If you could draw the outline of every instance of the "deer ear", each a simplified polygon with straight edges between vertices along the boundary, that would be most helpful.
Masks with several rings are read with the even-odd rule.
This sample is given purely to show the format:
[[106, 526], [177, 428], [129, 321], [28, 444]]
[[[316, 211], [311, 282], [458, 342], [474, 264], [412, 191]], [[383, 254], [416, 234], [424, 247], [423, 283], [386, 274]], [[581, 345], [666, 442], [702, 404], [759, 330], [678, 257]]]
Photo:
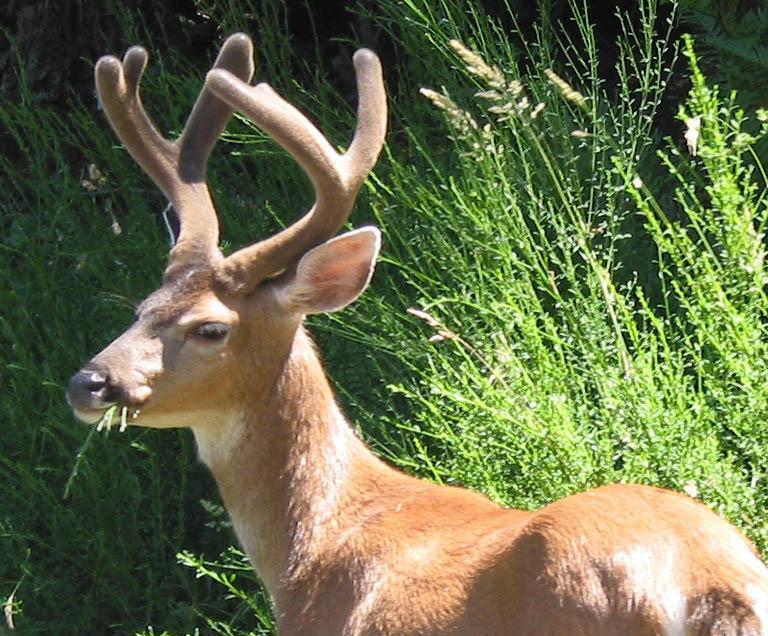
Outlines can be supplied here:
[[331, 239], [308, 252], [301, 258], [293, 275], [286, 281], [280, 283], [276, 291], [277, 300], [286, 309], [299, 313], [309, 314], [338, 311], [358, 298], [367, 286], [371, 278], [381, 242], [379, 230], [373, 227], [364, 227]]

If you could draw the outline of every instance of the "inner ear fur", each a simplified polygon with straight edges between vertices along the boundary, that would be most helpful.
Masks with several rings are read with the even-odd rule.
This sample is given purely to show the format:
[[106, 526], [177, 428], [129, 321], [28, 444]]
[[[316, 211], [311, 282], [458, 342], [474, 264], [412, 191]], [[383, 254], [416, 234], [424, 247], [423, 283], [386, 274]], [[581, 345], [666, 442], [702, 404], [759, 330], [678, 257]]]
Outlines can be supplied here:
[[277, 301], [289, 311], [307, 314], [312, 314], [337, 311], [347, 306], [359, 297], [368, 285], [372, 276], [381, 241], [379, 230], [373, 227], [364, 227], [331, 239], [306, 253], [299, 261], [293, 274], [279, 284], [276, 290]]

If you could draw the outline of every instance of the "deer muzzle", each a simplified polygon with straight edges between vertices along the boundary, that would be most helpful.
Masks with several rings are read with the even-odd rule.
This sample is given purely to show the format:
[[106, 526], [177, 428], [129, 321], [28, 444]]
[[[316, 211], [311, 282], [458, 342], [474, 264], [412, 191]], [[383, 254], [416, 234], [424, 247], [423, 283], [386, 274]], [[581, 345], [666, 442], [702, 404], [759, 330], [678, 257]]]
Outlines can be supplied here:
[[70, 405], [79, 415], [102, 411], [116, 402], [117, 392], [114, 386], [110, 381], [110, 376], [105, 372], [92, 368], [84, 368], [71, 377], [68, 385], [67, 398]]

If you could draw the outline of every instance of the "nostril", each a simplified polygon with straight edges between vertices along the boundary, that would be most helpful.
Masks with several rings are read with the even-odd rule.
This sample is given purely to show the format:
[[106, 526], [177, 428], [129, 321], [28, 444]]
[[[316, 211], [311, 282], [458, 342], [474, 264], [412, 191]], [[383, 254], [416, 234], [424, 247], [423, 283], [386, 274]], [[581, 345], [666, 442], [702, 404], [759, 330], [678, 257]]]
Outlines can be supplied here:
[[70, 395], [94, 394], [103, 390], [108, 385], [108, 376], [98, 371], [86, 369], [80, 371], [71, 378], [68, 387]]
[[113, 404], [116, 400], [116, 389], [111, 385], [113, 381], [108, 373], [86, 368], [73, 375], [69, 381], [66, 397], [69, 404], [77, 413], [85, 413], [95, 411], [102, 411]]
[[107, 385], [108, 379], [105, 375], [96, 371], [89, 372], [89, 377], [86, 378], [84, 384], [84, 388], [90, 392], [94, 393], [100, 391]]
[[111, 379], [109, 374], [93, 369], [86, 368], [78, 372], [70, 379], [67, 394], [68, 403], [76, 410], [85, 411], [96, 409], [103, 409], [110, 405], [115, 399], [115, 389], [111, 384]]

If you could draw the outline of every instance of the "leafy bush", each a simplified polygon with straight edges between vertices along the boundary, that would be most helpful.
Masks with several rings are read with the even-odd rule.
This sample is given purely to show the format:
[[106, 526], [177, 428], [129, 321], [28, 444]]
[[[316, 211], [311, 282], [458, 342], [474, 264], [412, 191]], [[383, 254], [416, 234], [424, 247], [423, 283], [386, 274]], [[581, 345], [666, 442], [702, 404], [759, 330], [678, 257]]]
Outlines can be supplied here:
[[680, 11], [685, 28], [696, 34], [698, 55], [706, 62], [707, 70], [712, 72], [711, 81], [739, 90], [739, 101], [752, 107], [765, 103], [765, 95], [768, 89], [768, 9], [758, 3], [734, 2], [723, 0], [681, 0]]

